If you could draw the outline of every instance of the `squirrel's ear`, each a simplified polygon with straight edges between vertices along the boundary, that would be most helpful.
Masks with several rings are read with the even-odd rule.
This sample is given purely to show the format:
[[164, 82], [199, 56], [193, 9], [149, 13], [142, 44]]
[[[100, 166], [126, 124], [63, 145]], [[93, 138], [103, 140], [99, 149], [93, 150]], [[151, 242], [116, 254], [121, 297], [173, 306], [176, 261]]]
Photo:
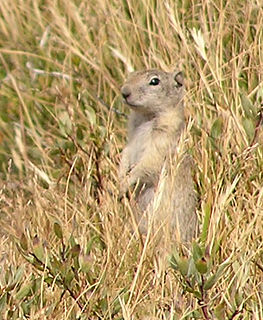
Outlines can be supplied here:
[[173, 77], [176, 83], [176, 85], [178, 88], [183, 86], [184, 82], [184, 77], [182, 72], [181, 71], [177, 72], [179, 71], [175, 71], [173, 75]]

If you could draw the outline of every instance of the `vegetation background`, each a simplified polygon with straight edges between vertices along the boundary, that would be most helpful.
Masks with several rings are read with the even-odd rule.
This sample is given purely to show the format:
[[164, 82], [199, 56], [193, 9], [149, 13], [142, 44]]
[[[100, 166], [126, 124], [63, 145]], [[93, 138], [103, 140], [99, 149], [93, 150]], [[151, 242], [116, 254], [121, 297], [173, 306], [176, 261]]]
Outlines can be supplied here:
[[[261, 0], [163, 0], [120, 0], [0, 0], [0, 217], [1, 221], [0, 296], [0, 314], [2, 319], [263, 319], [263, 243], [262, 239], [263, 203], [263, 153], [262, 114], [263, 92], [263, 6]], [[132, 217], [129, 205], [118, 202], [118, 187], [117, 170], [120, 152], [125, 143], [125, 132], [128, 110], [120, 98], [119, 89], [129, 71], [154, 67], [170, 70], [179, 65], [183, 68], [186, 80], [186, 114], [189, 121], [189, 149], [196, 163], [195, 174], [196, 188], [199, 198], [198, 211], [201, 227], [200, 238], [189, 252], [179, 248], [168, 258], [159, 256], [150, 234], [142, 245], [137, 235], [131, 233]]]

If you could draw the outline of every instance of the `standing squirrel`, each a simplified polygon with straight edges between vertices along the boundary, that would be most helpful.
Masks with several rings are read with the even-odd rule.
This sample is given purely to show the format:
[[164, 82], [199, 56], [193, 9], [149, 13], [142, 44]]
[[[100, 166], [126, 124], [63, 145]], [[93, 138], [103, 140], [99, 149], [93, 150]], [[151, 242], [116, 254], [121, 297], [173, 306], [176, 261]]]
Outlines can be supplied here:
[[195, 210], [196, 200], [191, 171], [192, 161], [190, 156], [179, 152], [180, 138], [185, 127], [183, 98], [184, 94], [184, 84], [182, 72], [175, 71], [170, 73], [154, 69], [152, 70], [140, 71], [131, 73], [121, 89], [124, 100], [131, 110], [128, 127], [128, 143], [122, 153], [119, 171], [121, 194], [123, 195], [130, 191], [135, 199], [139, 228], [143, 233], [147, 232], [150, 217], [160, 223], [167, 223], [182, 242], [190, 242], [195, 236], [197, 224], [197, 218]]

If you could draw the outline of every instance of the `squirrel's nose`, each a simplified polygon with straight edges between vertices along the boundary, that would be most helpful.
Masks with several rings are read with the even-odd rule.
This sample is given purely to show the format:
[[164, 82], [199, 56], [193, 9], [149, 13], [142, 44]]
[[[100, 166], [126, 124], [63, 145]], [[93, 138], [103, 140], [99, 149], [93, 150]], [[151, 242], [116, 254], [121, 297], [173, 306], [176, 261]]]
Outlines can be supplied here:
[[121, 89], [121, 93], [123, 97], [125, 100], [131, 95], [131, 91], [129, 87], [127, 86], [123, 86]]

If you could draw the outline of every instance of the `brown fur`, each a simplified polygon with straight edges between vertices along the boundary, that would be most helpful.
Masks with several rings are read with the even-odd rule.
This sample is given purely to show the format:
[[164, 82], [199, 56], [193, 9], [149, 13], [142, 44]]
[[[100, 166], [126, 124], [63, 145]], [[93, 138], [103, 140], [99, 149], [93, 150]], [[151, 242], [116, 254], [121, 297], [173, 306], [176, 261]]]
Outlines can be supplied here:
[[178, 231], [181, 241], [186, 242], [190, 241], [195, 235], [197, 220], [195, 210], [195, 196], [191, 171], [191, 160], [189, 156], [177, 152], [181, 135], [185, 126], [183, 98], [184, 92], [183, 77], [181, 72], [168, 73], [160, 70], [148, 70], [144, 71], [131, 73], [121, 89], [124, 99], [131, 109], [128, 128], [128, 143], [123, 152], [120, 167], [121, 194], [125, 194], [129, 190], [133, 190], [139, 213], [138, 217], [140, 230], [145, 233], [149, 225], [149, 219], [171, 226]]

